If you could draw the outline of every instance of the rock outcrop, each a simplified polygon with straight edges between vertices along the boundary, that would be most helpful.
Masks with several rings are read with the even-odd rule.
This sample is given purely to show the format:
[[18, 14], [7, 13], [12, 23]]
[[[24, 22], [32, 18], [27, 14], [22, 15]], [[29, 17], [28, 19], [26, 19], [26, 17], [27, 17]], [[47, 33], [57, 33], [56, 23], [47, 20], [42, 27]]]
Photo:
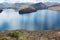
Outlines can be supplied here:
[[36, 10], [34, 7], [30, 6], [25, 6], [21, 7], [21, 10], [19, 12], [19, 14], [23, 14], [28, 13], [35, 12]]

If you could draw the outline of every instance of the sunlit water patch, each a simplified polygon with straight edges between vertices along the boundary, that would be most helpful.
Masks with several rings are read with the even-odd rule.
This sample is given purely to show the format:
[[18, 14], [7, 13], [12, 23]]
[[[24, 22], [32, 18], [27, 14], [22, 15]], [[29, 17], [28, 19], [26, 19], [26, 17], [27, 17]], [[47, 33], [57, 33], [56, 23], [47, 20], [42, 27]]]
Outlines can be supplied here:
[[12, 9], [6, 9], [1, 13], [0, 14], [0, 30], [14, 30], [19, 29], [32, 30], [48, 30], [59, 29], [60, 27], [60, 12], [49, 10], [39, 10], [39, 11], [27, 14], [19, 14], [18, 11], [16, 11]]

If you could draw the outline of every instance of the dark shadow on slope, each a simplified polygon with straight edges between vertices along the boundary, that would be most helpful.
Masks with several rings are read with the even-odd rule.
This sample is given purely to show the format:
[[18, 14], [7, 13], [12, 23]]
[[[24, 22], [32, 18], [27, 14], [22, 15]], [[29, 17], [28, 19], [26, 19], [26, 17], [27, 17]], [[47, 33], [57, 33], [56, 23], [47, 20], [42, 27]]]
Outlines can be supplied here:
[[2, 11], [4, 10], [0, 10], [0, 14]]

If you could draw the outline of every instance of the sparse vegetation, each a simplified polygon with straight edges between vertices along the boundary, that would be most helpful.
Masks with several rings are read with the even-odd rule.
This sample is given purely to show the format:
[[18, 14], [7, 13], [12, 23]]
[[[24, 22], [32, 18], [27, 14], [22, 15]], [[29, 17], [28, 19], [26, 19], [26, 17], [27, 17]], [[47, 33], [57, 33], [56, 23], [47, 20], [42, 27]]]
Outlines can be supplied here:
[[16, 40], [27, 40], [26, 34], [25, 36], [22, 32], [16, 31], [14, 32], [8, 33], [8, 36], [16, 38]]
[[[7, 33], [5, 33], [5, 31], [3, 31], [2, 33], [0, 33], [0, 40], [60, 40], [59, 34], [60, 35], [60, 31], [57, 31], [56, 30], [54, 31], [54, 30], [51, 30], [51, 31], [22, 31], [22, 30], [17, 30], [17, 31], [7, 31]], [[55, 34], [58, 33], [57, 37]], [[54, 38], [56, 36], [56, 38]], [[4, 34], [3, 33], [4, 33]], [[2, 35], [1, 35], [2, 34]], [[2, 35], [3, 35], [3, 36]], [[1, 37], [2, 36], [2, 37]]]
[[7, 35], [14, 38], [16, 38], [16, 40], [19, 40], [19, 32], [15, 32], [17, 31], [13, 32], [12, 32]]
[[7, 37], [5, 38], [0, 38], [0, 40], [9, 40]]

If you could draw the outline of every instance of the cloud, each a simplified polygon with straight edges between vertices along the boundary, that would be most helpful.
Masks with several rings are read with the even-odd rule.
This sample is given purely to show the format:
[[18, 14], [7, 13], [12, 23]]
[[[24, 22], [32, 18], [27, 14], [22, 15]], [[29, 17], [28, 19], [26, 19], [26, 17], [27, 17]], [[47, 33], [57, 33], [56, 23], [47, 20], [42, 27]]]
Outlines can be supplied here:
[[20, 0], [20, 2], [31, 2], [36, 3], [38, 1], [34, 0]]
[[41, 2], [47, 2], [49, 0], [0, 0], [0, 3], [5, 2], [12, 3], [21, 2], [19, 3], [26, 2], [30, 2], [34, 3]]
[[47, 2], [49, 0], [35, 0], [38, 2]]
[[15, 3], [19, 0], [5, 0], [5, 2], [11, 3]]
[[36, 3], [36, 0], [7, 0], [4, 2], [12, 3], [21, 2], [19, 3], [26, 2], [32, 2]]
[[49, 0], [47, 1], [54, 2], [59, 2], [60, 4], [60, 0]]
[[0, 0], [0, 3], [4, 2], [6, 0]]

